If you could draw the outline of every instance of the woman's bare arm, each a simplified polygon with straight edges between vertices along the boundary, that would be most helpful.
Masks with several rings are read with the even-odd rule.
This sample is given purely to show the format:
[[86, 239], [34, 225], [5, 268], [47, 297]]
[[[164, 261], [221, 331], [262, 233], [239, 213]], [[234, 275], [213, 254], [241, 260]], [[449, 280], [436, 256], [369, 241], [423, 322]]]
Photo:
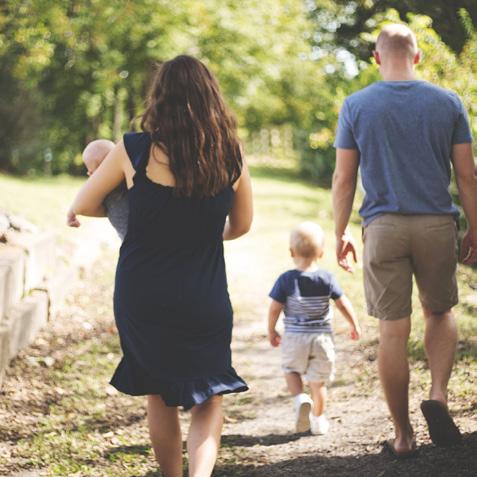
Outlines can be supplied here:
[[68, 224], [72, 226], [77, 226], [80, 224], [75, 225], [75, 216], [79, 215], [97, 217], [103, 213], [103, 203], [106, 196], [125, 180], [125, 167], [127, 156], [122, 140], [115, 147], [107, 156], [92, 176], [90, 176], [78, 193], [71, 206], [68, 215]]
[[225, 225], [223, 235], [223, 240], [232, 240], [246, 234], [250, 229], [253, 217], [252, 189], [251, 185], [251, 181], [247, 164], [244, 158], [242, 172], [237, 185], [235, 192], [234, 200]]

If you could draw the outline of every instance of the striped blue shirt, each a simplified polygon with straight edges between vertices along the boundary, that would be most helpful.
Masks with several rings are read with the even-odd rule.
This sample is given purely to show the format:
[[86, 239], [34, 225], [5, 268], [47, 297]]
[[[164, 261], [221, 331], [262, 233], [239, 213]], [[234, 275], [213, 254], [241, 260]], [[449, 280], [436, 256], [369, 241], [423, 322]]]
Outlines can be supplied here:
[[284, 304], [285, 326], [285, 331], [291, 333], [332, 333], [331, 325], [332, 311], [330, 307], [330, 299], [337, 300], [344, 294], [335, 277], [330, 273], [320, 269], [310, 272], [304, 272], [296, 269], [287, 271], [280, 276], [274, 285], [269, 295], [273, 299]]

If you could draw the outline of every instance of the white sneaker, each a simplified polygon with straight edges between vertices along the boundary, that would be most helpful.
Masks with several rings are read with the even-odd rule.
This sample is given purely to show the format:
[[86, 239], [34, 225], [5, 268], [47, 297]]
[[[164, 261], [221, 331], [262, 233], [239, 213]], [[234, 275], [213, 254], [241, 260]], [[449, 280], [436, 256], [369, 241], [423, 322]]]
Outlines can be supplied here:
[[297, 433], [301, 433], [306, 432], [310, 429], [310, 417], [312, 405], [313, 403], [310, 397], [306, 393], [302, 393], [297, 395], [294, 399], [295, 421], [295, 428]]
[[311, 412], [309, 417], [311, 426], [311, 433], [315, 435], [325, 435], [329, 430], [330, 424], [328, 420], [324, 414], [319, 416], [315, 416]]

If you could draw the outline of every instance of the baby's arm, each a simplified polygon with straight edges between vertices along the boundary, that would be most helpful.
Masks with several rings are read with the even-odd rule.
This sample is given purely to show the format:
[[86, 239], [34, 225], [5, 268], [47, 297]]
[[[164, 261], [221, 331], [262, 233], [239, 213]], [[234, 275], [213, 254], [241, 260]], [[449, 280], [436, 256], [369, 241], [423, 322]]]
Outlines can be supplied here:
[[276, 330], [276, 325], [284, 306], [283, 304], [273, 299], [272, 298], [270, 305], [268, 315], [268, 335], [270, 343], [273, 347], [279, 346], [281, 341], [281, 336]]
[[352, 340], [358, 340], [361, 335], [361, 329], [357, 318], [352, 305], [349, 299], [343, 294], [340, 298], [335, 300], [336, 305], [339, 310], [351, 326], [351, 331], [350, 336]]

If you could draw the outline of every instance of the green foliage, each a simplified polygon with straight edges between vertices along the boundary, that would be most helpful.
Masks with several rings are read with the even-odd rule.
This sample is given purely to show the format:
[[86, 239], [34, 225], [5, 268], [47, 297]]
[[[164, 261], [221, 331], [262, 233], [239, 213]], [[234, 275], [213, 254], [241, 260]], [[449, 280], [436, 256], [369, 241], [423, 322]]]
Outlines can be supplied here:
[[[460, 16], [467, 32], [468, 38], [462, 48], [462, 52], [457, 54], [447, 45], [433, 28], [433, 21], [429, 16], [409, 14], [408, 23], [411, 29], [415, 31], [423, 58], [418, 68], [418, 76], [423, 79], [452, 90], [459, 94], [468, 110], [474, 134], [477, 138], [477, 104], [475, 100], [477, 96], [477, 31], [473, 28], [470, 16], [466, 11], [460, 11]], [[339, 107], [346, 95], [362, 88], [380, 79], [377, 67], [372, 62], [359, 62], [359, 74], [349, 79], [344, 74], [328, 77], [326, 90], [328, 103], [321, 113], [323, 121], [316, 120], [311, 131], [304, 129], [301, 134], [302, 140], [301, 168], [313, 177], [325, 182], [330, 180], [334, 165], [334, 151], [332, 146]], [[374, 44], [381, 27], [387, 23], [401, 22], [399, 12], [392, 9], [375, 15], [373, 19], [374, 30], [369, 33], [363, 32], [358, 39], [368, 44]]]
[[[238, 117], [240, 132], [252, 153], [263, 153], [259, 132], [265, 128], [271, 141], [275, 131], [285, 131], [287, 136], [265, 152], [290, 158], [298, 157], [302, 172], [323, 183], [329, 181], [334, 165], [333, 141], [339, 109], [345, 96], [379, 79], [377, 68], [367, 61], [377, 30], [386, 21], [400, 21], [407, 12], [428, 11], [424, 3], [417, 0], [402, 2], [397, 11], [382, 7], [397, 2], [363, 2], [283, 0], [187, 0], [137, 0], [131, 3], [112, 0], [90, 0], [82, 2], [43, 0], [4, 0], [0, 5], [0, 169], [22, 173], [82, 173], [80, 152], [88, 141], [98, 137], [117, 140], [141, 111], [155, 65], [180, 53], [194, 54], [208, 64], [219, 80], [227, 101]], [[459, 18], [459, 30], [453, 23], [455, 32], [465, 31], [461, 53], [456, 53], [447, 37], [442, 40], [437, 31], [443, 31], [442, 2], [435, 3], [433, 16], [408, 15], [409, 24], [417, 31], [424, 58], [420, 73], [424, 78], [454, 90], [462, 96], [472, 118], [476, 117], [477, 48], [474, 7], [462, 10], [466, 0], [455, 0], [448, 7]], [[355, 28], [353, 38], [343, 39], [343, 28]], [[292, 143], [296, 152], [284, 149]], [[360, 47], [368, 51], [364, 56], [359, 51]]]
[[303, 100], [310, 90], [300, 84], [299, 75], [312, 67], [311, 47], [307, 39], [311, 34], [311, 26], [302, 0], [229, 0], [222, 2], [214, 0], [179, 0], [175, 3], [164, 0], [138, 0], [134, 2], [119, 2], [115, 0], [91, 0], [84, 2], [38, 0], [6, 1], [1, 8], [0, 60], [3, 86], [0, 101], [0, 121], [10, 125], [0, 133], [0, 168], [25, 172], [31, 169], [44, 170], [45, 159], [53, 159], [47, 167], [55, 172], [79, 172], [79, 153], [88, 141], [99, 136], [117, 139], [141, 110], [155, 64], [181, 53], [193, 54], [206, 62], [217, 75], [229, 103], [238, 116], [239, 122], [246, 131], [256, 130], [263, 126], [296, 122], [303, 114], [302, 108], [307, 106]]
[[477, 2], [473, 0], [363, 0], [351, 2], [347, 0], [316, 0], [311, 2], [311, 14], [315, 21], [319, 36], [318, 42], [328, 44], [333, 48], [337, 46], [348, 50], [362, 60], [368, 61], [373, 44], [361, 34], [372, 32], [377, 25], [379, 17], [393, 8], [399, 21], [407, 22], [409, 14], [418, 14], [427, 16], [433, 19], [433, 28], [446, 44], [456, 53], [461, 53], [470, 35], [468, 29], [462, 22], [462, 10], [467, 11], [468, 21], [475, 26], [477, 22]]

